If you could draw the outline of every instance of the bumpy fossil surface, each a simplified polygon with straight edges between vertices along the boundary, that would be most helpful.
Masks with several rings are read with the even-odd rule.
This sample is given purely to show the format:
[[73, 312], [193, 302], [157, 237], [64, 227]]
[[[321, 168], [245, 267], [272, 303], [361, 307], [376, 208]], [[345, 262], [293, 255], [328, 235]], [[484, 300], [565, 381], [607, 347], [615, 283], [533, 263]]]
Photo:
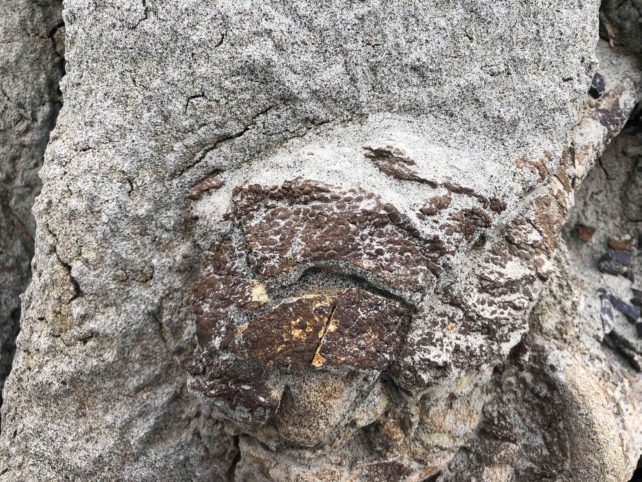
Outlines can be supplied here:
[[[32, 282], [23, 297], [18, 351], [4, 391], [0, 440], [0, 480], [465, 481], [559, 480], [622, 481], [630, 479], [642, 449], [640, 410], [642, 352], [635, 314], [639, 273], [636, 245], [640, 232], [639, 138], [635, 107], [642, 93], [640, 68], [628, 54], [599, 41], [599, 1], [562, 0], [553, 6], [529, 1], [388, 2], [238, 1], [143, 2], [66, 0], [63, 13], [66, 40], [64, 102], [40, 174], [44, 187], [34, 206], [37, 229]], [[623, 148], [627, 162], [616, 161]]]

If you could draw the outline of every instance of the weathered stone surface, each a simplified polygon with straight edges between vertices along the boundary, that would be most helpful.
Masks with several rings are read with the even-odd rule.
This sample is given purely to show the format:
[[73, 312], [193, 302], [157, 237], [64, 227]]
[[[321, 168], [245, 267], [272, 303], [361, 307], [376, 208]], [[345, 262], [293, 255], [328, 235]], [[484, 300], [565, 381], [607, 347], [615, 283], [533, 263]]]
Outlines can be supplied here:
[[642, 55], [642, 3], [638, 0], [605, 0], [602, 5], [601, 11], [602, 33], [603, 37], [609, 41], [612, 45], [620, 47], [628, 51], [638, 55]]
[[12, 0], [0, 3], [0, 390], [9, 371], [14, 352], [20, 314], [20, 294], [25, 290], [31, 275], [30, 261], [33, 255], [35, 226], [31, 211], [34, 199], [41, 187], [37, 173], [43, 161], [45, 149], [62, 100], [58, 87], [58, 83], [64, 71], [64, 28], [61, 17], [62, 1], [33, 2]]
[[[630, 319], [612, 307], [613, 301], [626, 299], [637, 292], [629, 279], [604, 273], [598, 270], [595, 263], [614, 234], [619, 239], [636, 238], [641, 226], [626, 216], [626, 197], [628, 182], [636, 166], [638, 149], [642, 141], [639, 131], [629, 128], [613, 142], [578, 192], [576, 206], [566, 227], [550, 278], [529, 321], [529, 335], [494, 375], [491, 401], [485, 405], [477, 438], [454, 459], [438, 480], [448, 481], [571, 480], [630, 481], [637, 466], [642, 447], [640, 408], [642, 385], [640, 377], [642, 346]], [[574, 234], [577, 223], [596, 227], [591, 240], [578, 240]]]
[[[64, 13], [68, 49], [64, 104], [41, 175], [45, 184], [35, 207], [37, 227], [33, 282], [27, 292], [15, 365], [6, 387], [0, 443], [0, 480], [96, 479], [123, 480], [423, 480], [430, 477], [495, 480], [552, 475], [548, 461], [570, 480], [615, 480], [627, 474], [641, 445], [634, 435], [613, 445], [617, 433], [634, 434], [640, 342], [615, 311], [612, 331], [605, 337], [597, 308], [588, 322], [542, 289], [561, 272], [555, 258], [561, 232], [582, 182], [607, 144], [620, 132], [641, 94], [638, 68], [603, 44], [596, 49], [599, 1], [562, 0], [553, 8], [530, 1], [392, 2], [251, 2], [202, 0], [186, 3], [67, 0]], [[576, 360], [573, 341], [585, 321], [598, 334]], [[588, 94], [599, 56], [605, 91], [597, 100]], [[599, 275], [596, 256], [581, 265]], [[498, 409], [504, 400], [514, 405], [505, 417]], [[592, 239], [620, 232], [603, 227]], [[573, 224], [599, 225], [593, 216]], [[563, 449], [580, 447], [578, 458]]]
[[391, 291], [417, 302], [434, 286], [434, 279], [441, 271], [439, 264], [444, 249], [438, 237], [423, 238], [407, 216], [401, 213], [391, 203], [384, 203], [375, 194], [357, 189], [346, 191], [308, 181], [298, 179], [278, 187], [249, 186], [239, 190], [234, 199], [234, 215], [241, 227], [246, 243], [249, 267], [259, 275], [270, 278], [299, 273], [309, 266], [325, 266], [339, 270], [346, 265], [366, 277], [372, 276]]

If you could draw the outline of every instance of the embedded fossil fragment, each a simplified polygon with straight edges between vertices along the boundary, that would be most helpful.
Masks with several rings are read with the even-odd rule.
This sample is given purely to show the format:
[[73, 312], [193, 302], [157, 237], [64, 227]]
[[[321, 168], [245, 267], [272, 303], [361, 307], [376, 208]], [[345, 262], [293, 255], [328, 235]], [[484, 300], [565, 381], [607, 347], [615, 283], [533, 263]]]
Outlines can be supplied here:
[[[583, 327], [599, 348], [576, 353], [566, 311], [537, 320], [544, 328], [557, 321], [564, 336], [554, 340], [557, 359], [546, 342], [529, 343], [529, 313], [556, 272], [552, 262], [560, 232], [580, 183], [607, 142], [616, 134], [639, 96], [634, 77], [615, 56], [600, 58], [605, 93], [595, 100], [587, 94], [595, 70], [598, 1], [560, 0], [555, 7], [532, 1], [391, 2], [237, 1], [143, 2], [66, 0], [68, 77], [64, 85], [66, 101], [41, 174], [45, 185], [36, 207], [38, 225], [33, 284], [26, 296], [18, 356], [6, 387], [0, 446], [0, 477], [9, 480], [232, 480], [253, 482], [448, 478], [448, 467], [463, 469], [461, 480], [516, 478], [525, 473], [573, 480], [607, 465], [620, 481], [640, 445], [604, 424], [637, 413], [627, 400], [639, 346], [634, 327], [612, 308], [614, 334], [603, 343], [599, 317]], [[585, 299], [588, 312], [600, 317], [594, 288]], [[474, 444], [493, 435], [484, 455], [479, 457]], [[530, 438], [508, 424], [535, 427]], [[633, 194], [627, 201], [634, 217], [638, 209]], [[596, 382], [588, 371], [602, 363]], [[566, 308], [564, 295], [549, 304]], [[624, 301], [630, 293], [608, 288]], [[595, 241], [608, 232], [600, 225]]]
[[[204, 381], [196, 385], [208, 395], [228, 403], [226, 413], [232, 414], [239, 406], [245, 414], [238, 419], [251, 420], [256, 410], [259, 421], [275, 413], [279, 403], [264, 404], [278, 395], [266, 396], [265, 379], [274, 379], [274, 387], [283, 386], [278, 374], [270, 375], [270, 371], [284, 370], [290, 373], [299, 373], [305, 370], [327, 368], [383, 372], [394, 360], [404, 328], [408, 325], [410, 314], [409, 302], [418, 302], [434, 281], [438, 266], [440, 244], [433, 239], [425, 239], [393, 206], [384, 204], [372, 194], [358, 190], [344, 191], [309, 181], [296, 180], [277, 187], [247, 186], [236, 189], [230, 215], [247, 251], [241, 251], [229, 241], [216, 245], [194, 293], [200, 349], [195, 374], [203, 375]], [[311, 266], [323, 266], [336, 271], [353, 271], [372, 281], [369, 288], [355, 287], [312, 286], [309, 292], [278, 300], [271, 295], [280, 285], [296, 282], [303, 271]], [[263, 378], [254, 380], [226, 372], [236, 359], [241, 367], [264, 367]], [[243, 394], [236, 397], [229, 395], [236, 388]], [[257, 400], [249, 400], [253, 392]]]

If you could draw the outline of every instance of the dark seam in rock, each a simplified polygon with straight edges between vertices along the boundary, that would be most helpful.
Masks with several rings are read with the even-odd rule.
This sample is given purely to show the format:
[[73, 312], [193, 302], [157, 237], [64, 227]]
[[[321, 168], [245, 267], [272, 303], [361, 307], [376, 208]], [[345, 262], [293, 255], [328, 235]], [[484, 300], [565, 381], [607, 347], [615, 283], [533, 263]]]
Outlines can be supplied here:
[[56, 245], [54, 246], [54, 252], [56, 257], [59, 262], [65, 269], [74, 288], [74, 294], [71, 299], [66, 303], [69, 304], [76, 299], [85, 295], [81, 289], [79, 284], [75, 278], [72, 274], [72, 266], [62, 260], [57, 251]]
[[188, 109], [191, 101], [197, 99], [203, 98], [207, 99], [207, 96], [203, 93], [201, 91], [201, 93], [189, 96], [186, 101], [185, 105], [184, 112], [187, 112]]
[[143, 21], [148, 20], [148, 11], [147, 0], [142, 0], [143, 12], [143, 16], [139, 19], [137, 21], [134, 25], [134, 26], [130, 28], [132, 30], [136, 29]]
[[183, 176], [188, 171], [192, 169], [202, 162], [209, 153], [217, 149], [221, 145], [227, 142], [241, 137], [249, 131], [253, 127], [256, 125], [256, 120], [260, 117], [267, 114], [272, 110], [278, 106], [274, 105], [270, 105], [253, 116], [248, 124], [240, 130], [233, 134], [225, 135], [221, 136], [208, 147], [201, 151], [194, 161], [187, 165], [171, 176], [171, 179], [175, 179]]

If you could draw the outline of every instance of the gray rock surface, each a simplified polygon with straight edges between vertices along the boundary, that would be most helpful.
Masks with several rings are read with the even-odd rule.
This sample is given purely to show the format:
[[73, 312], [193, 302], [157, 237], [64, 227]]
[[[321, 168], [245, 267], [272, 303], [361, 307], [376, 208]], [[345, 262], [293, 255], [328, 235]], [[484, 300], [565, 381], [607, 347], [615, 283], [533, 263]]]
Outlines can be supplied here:
[[624, 49], [639, 56], [642, 55], [642, 2], [639, 0], [605, 0], [601, 7], [602, 36], [606, 39], [613, 45]]
[[[640, 221], [626, 214], [633, 200], [636, 206], [642, 205], [642, 194], [635, 190], [642, 156], [642, 137], [639, 125], [633, 122], [609, 147], [577, 192], [576, 205], [564, 230], [560, 249], [554, 263], [554, 272], [530, 318], [528, 337], [496, 374], [493, 382], [494, 400], [484, 407], [484, 420], [479, 429], [480, 437], [458, 454], [440, 480], [480, 480], [487, 481], [532, 480], [578, 480], [629, 481], [641, 455], [642, 423], [640, 405], [642, 401], [641, 366], [642, 342], [630, 320], [613, 308], [613, 326], [606, 330], [599, 292], [603, 290], [627, 303], [634, 297], [642, 275], [639, 250], [633, 250], [632, 268], [636, 282], [619, 275], [600, 272], [597, 263], [614, 240], [627, 241], [625, 245], [634, 246], [641, 231]], [[577, 225], [594, 227], [595, 231], [589, 240], [578, 236]]]
[[25, 290], [30, 278], [30, 261], [34, 251], [34, 238], [35, 224], [30, 210], [40, 187], [40, 181], [36, 174], [42, 163], [49, 136], [61, 104], [58, 82], [63, 73], [64, 33], [61, 14], [62, 6], [60, 1], [31, 2], [10, 0], [0, 2], [0, 388], [9, 372], [14, 352], [20, 314], [20, 294]]
[[[440, 477], [444, 480], [626, 480], [640, 454], [638, 395], [641, 380], [594, 331], [593, 305], [573, 301], [594, 288], [570, 281], [575, 255], [570, 246], [556, 256], [558, 240], [580, 186], [603, 150], [620, 131], [640, 97], [640, 72], [631, 60], [598, 43], [598, 1], [561, 0], [554, 7], [528, 1], [287, 2], [199, 1], [181, 3], [67, 0], [64, 9], [67, 73], [62, 83], [65, 100], [40, 173], [44, 187], [34, 206], [37, 224], [32, 283], [24, 296], [17, 357], [5, 388], [0, 439], [0, 480], [418, 480]], [[597, 100], [587, 94], [597, 68], [605, 78], [605, 93]], [[623, 352], [635, 357], [635, 337]]]

